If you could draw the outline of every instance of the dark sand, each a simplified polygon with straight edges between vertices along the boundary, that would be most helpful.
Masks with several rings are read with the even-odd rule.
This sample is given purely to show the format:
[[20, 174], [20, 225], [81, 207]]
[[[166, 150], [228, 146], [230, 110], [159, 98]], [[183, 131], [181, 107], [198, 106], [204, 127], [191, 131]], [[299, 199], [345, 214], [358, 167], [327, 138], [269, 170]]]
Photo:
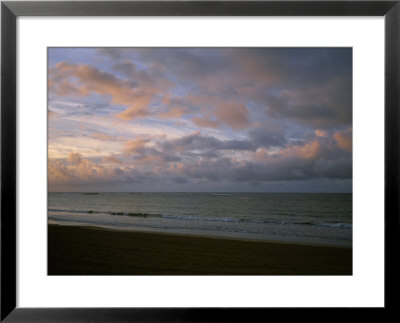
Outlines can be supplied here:
[[352, 248], [317, 246], [295, 244], [223, 239], [127, 231], [117, 231], [88, 227], [48, 225], [48, 275], [55, 275], [352, 275]]

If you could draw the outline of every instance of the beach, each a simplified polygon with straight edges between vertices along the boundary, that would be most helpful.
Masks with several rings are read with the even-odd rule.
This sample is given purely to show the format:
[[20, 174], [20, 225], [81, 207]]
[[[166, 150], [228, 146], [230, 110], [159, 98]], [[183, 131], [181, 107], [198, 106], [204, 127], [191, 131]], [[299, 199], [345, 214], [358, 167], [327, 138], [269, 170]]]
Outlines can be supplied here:
[[55, 225], [48, 224], [48, 275], [55, 275], [352, 275], [352, 248], [344, 247], [257, 241], [184, 235], [103, 229], [99, 227]]

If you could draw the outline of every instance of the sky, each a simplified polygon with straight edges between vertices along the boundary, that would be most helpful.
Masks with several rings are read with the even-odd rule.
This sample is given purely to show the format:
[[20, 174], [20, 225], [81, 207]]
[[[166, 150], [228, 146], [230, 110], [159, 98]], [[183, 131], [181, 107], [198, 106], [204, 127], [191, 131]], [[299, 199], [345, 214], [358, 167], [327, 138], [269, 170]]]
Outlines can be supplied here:
[[48, 177], [49, 191], [169, 192], [352, 192], [352, 48], [48, 48]]

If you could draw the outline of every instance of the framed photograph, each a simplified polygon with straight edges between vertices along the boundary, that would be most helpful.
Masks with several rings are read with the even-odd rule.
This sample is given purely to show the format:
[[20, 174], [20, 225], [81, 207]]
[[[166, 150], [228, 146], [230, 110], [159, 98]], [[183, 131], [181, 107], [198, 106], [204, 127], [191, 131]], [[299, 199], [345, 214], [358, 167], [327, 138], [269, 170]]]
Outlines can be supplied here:
[[390, 310], [395, 308], [393, 293], [398, 286], [395, 262], [399, 235], [398, 198], [399, 21], [400, 5], [397, 1], [205, 1], [41, 2], [2, 1], [2, 67], [1, 129], [2, 145], [1, 250], [1, 320], [12, 322], [27, 321], [77, 322], [94, 321], [240, 321], [271, 309], [338, 308], [370, 308]]

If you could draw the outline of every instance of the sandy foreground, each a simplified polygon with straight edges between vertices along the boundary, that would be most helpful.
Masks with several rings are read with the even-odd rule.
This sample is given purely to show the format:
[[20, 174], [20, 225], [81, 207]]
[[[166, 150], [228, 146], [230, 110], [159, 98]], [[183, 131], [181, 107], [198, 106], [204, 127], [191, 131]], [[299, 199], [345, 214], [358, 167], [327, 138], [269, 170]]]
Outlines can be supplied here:
[[55, 275], [352, 275], [352, 248], [255, 241], [236, 240], [155, 233], [110, 230], [91, 227], [48, 225], [48, 275]]

